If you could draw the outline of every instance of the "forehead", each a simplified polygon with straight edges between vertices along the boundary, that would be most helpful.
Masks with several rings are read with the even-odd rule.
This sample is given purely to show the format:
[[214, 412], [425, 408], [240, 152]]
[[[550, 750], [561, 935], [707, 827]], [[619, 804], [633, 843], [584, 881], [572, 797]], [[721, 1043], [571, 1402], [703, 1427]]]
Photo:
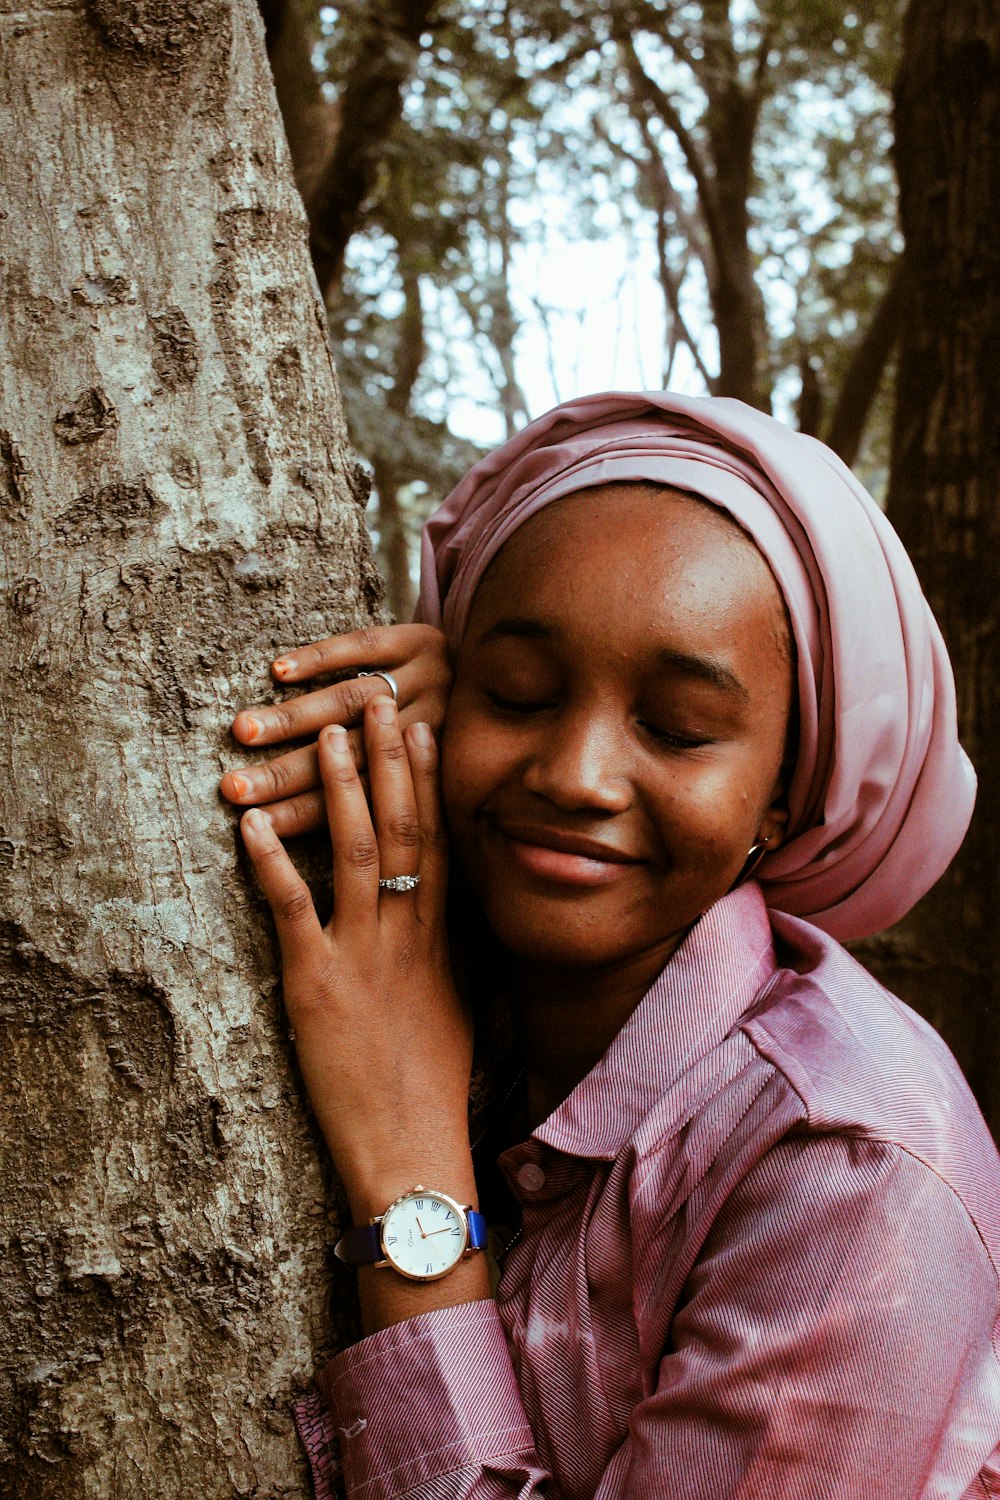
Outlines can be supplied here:
[[493, 560], [474, 596], [467, 630], [459, 655], [460, 670], [472, 653], [497, 648], [524, 652], [530, 641], [588, 675], [604, 671], [616, 680], [661, 673], [664, 662], [708, 664], [698, 675], [737, 678], [752, 698], [792, 692], [789, 673], [795, 654], [783, 598], [769, 566], [749, 536], [720, 509], [686, 493], [654, 485], [613, 485], [578, 492], [535, 513], [506, 543]]
[[561, 583], [570, 583], [575, 593], [646, 584], [649, 603], [667, 588], [682, 587], [689, 600], [703, 590], [706, 604], [728, 586], [766, 594], [784, 614], [783, 602], [769, 567], [748, 534], [723, 511], [698, 497], [657, 484], [615, 484], [588, 488], [557, 500], [532, 515], [504, 544], [480, 582], [472, 609], [498, 603], [513, 588], [519, 593], [550, 592]]

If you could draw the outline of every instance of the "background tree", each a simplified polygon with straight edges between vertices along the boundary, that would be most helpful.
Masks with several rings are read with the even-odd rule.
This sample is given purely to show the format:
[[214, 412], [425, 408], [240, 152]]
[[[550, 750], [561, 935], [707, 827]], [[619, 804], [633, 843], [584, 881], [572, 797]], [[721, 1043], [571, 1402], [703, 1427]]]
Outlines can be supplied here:
[[[585, 0], [571, 7], [541, 8], [541, 23], [550, 39], [565, 49], [567, 81], [576, 92], [589, 82], [602, 96], [599, 137], [636, 170], [631, 191], [654, 219], [668, 330], [678, 328], [708, 389], [770, 409], [776, 393], [812, 372], [817, 397], [836, 397], [845, 361], [891, 282], [895, 201], [888, 154], [887, 88], [897, 50], [899, 7], [893, 0], [864, 0], [855, 7], [773, 0], [739, 8], [709, 0], [696, 5], [664, 0], [618, 0], [602, 14]], [[877, 384], [868, 384], [865, 404], [852, 377], [853, 402], [839, 417], [834, 439], [858, 447]], [[684, 283], [694, 276], [705, 299], [694, 318], [682, 316]], [[883, 338], [879, 377], [892, 347]], [[897, 305], [890, 300], [880, 316], [883, 326]], [[827, 427], [820, 408], [808, 426]], [[606, 42], [596, 51], [585, 35]]]
[[[610, 7], [591, 0], [435, 0], [407, 30], [395, 8], [358, 0], [336, 9], [303, 0], [263, 0], [278, 78], [286, 78], [289, 35], [309, 36], [296, 55], [316, 61], [302, 90], [279, 89], [303, 180], [315, 181], [317, 149], [328, 181], [345, 138], [366, 140], [366, 188], [332, 210], [307, 187], [317, 267], [328, 294], [335, 340], [351, 352], [344, 365], [348, 425], [376, 475], [373, 520], [392, 605], [401, 616], [411, 607], [415, 533], [427, 508], [451, 486], [472, 400], [497, 412], [497, 438], [536, 413], [538, 374], [526, 389], [524, 349], [544, 346], [553, 400], [575, 388], [570, 347], [593, 343], [590, 313], [596, 304], [625, 300], [620, 247], [634, 260], [634, 281], [661, 288], [664, 331], [662, 364], [646, 380], [677, 379], [772, 406], [833, 443], [877, 490], [884, 488], [888, 459], [888, 402], [876, 403], [890, 364], [901, 309], [888, 89], [897, 57], [901, 0], [860, 0], [850, 8], [813, 0], [765, 0], [739, 9], [711, 0], [617, 0]], [[574, 243], [617, 247], [596, 258], [597, 280], [575, 306], [539, 289], [549, 259]], [[388, 28], [385, 53], [399, 111], [373, 119], [369, 106], [372, 29]], [[302, 130], [317, 86], [333, 126]], [[334, 272], [316, 248], [324, 236], [345, 244], [344, 227], [353, 230]], [[438, 440], [413, 451], [405, 436], [416, 423]], [[583, 384], [614, 383], [610, 367]], [[649, 293], [638, 316], [649, 322]]]
[[[757, 0], [739, 8], [711, 0], [436, 0], [411, 58], [398, 119], [383, 136], [368, 197], [358, 213], [333, 305], [332, 328], [342, 359], [351, 432], [377, 477], [373, 521], [396, 612], [409, 612], [417, 526], [474, 455], [462, 429], [470, 397], [495, 410], [496, 439], [534, 413], [542, 362], [553, 400], [613, 380], [617, 344], [602, 346], [607, 374], [580, 381], [571, 351], [593, 342], [591, 311], [598, 303], [629, 302], [628, 278], [659, 288], [664, 314], [661, 364], [648, 378], [750, 398], [827, 440], [880, 496], [888, 487], [895, 350], [905, 320], [904, 387], [897, 408], [891, 508], [914, 550], [949, 637], [960, 684], [964, 731], [984, 773], [969, 862], [903, 930], [863, 950], [867, 961], [946, 1033], [995, 1120], [999, 1065], [989, 1017], [995, 998], [995, 939], [977, 941], [974, 961], [962, 950], [965, 914], [986, 923], [1000, 811], [989, 765], [996, 591], [963, 578], [967, 558], [995, 555], [995, 454], [976, 391], [990, 389], [988, 319], [997, 283], [987, 146], [989, 36], [979, 8], [962, 5], [945, 37], [942, 5], [915, 2], [909, 13], [896, 121], [908, 248], [904, 267], [897, 213], [890, 89], [903, 46], [902, 0]], [[345, 105], [367, 0], [336, 10], [301, 0], [311, 15], [324, 96], [335, 113]], [[546, 264], [569, 246], [609, 247], [578, 305], [541, 290]], [[959, 16], [975, 14], [980, 32], [958, 45]], [[958, 369], [984, 371], [958, 391]], [[911, 293], [911, 268], [922, 267], [919, 293]], [[948, 84], [927, 82], [935, 60]]]
[[1000, 208], [1000, 13], [990, 0], [912, 0], [905, 24], [903, 61], [896, 90], [896, 161], [900, 181], [907, 313], [900, 350], [888, 510], [913, 556], [956, 663], [962, 737], [980, 773], [980, 796], [972, 830], [957, 861], [910, 921], [884, 945], [883, 965], [950, 1039], [981, 1097], [1000, 1139], [1000, 1041], [996, 1010], [1000, 986], [1000, 937], [996, 915], [1000, 893], [1000, 658], [997, 623], [1000, 540], [1000, 394], [1000, 246], [996, 230]]
[[309, 1489], [289, 1403], [350, 1316], [326, 1306], [335, 1222], [319, 1152], [296, 1084], [267, 927], [239, 866], [232, 817], [216, 802], [215, 779], [233, 757], [226, 726], [236, 706], [264, 692], [266, 663], [277, 649], [367, 618], [380, 601], [318, 301], [255, 11], [248, 0], [90, 0], [86, 6], [0, 5], [0, 97], [7, 150], [1, 159], [0, 600], [3, 610], [0, 951], [0, 1492], [14, 1500], [307, 1496]]

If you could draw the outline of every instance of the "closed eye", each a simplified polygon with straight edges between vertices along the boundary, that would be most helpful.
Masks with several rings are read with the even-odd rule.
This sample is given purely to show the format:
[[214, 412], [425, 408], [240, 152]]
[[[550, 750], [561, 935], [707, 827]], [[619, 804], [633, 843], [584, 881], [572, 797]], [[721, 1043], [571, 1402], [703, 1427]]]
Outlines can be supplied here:
[[501, 711], [516, 714], [527, 714], [543, 711], [554, 706], [552, 702], [532, 699], [520, 699], [505, 697], [493, 692], [488, 691], [486, 695], [491, 704]]
[[647, 721], [640, 721], [640, 727], [660, 745], [672, 750], [681, 751], [695, 750], [717, 742], [713, 737], [706, 735], [686, 735], [667, 730]]

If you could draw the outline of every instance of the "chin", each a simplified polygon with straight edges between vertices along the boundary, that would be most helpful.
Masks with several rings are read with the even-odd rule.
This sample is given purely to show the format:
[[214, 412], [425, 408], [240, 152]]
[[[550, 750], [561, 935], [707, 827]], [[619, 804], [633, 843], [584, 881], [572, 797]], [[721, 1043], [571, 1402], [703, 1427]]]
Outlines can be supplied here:
[[601, 944], [583, 944], [549, 934], [526, 934], [519, 932], [508, 935], [497, 931], [497, 937], [507, 952], [522, 962], [540, 970], [555, 970], [562, 971], [599, 969], [622, 962], [629, 956], [627, 952], [611, 950]]
[[609, 941], [607, 923], [590, 921], [580, 910], [552, 910], [548, 903], [533, 903], [527, 912], [518, 903], [512, 911], [508, 903], [491, 901], [481, 893], [480, 898], [483, 913], [492, 932], [508, 952], [525, 963], [553, 969], [590, 969], [622, 962], [648, 946], [648, 937], [631, 934], [620, 925], [614, 929], [614, 941]]

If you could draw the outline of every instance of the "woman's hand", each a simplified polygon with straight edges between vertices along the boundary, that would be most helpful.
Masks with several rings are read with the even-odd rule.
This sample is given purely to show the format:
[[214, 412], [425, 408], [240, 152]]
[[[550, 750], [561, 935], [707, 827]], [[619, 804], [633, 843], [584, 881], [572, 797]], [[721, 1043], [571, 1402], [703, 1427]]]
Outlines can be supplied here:
[[[384, 669], [392, 673], [399, 692], [400, 719], [404, 727], [423, 720], [436, 732], [442, 724], [451, 678], [443, 634], [429, 625], [405, 625], [370, 628], [303, 646], [272, 663], [272, 673], [281, 684], [304, 683], [322, 674]], [[353, 676], [279, 704], [255, 707], [238, 712], [233, 724], [234, 735], [242, 744], [263, 747], [314, 734], [329, 724], [349, 725], [349, 743], [356, 765], [364, 770], [365, 746], [360, 725], [366, 704], [386, 691], [386, 682], [377, 676], [361, 679]], [[282, 838], [321, 828], [327, 820], [316, 743], [287, 752], [271, 761], [225, 773], [219, 786], [224, 797], [241, 806], [267, 804], [274, 832]]]
[[[467, 1103], [471, 1058], [471, 1028], [450, 975], [445, 928], [446, 844], [438, 788], [438, 766], [433, 734], [426, 724], [411, 724], [404, 737], [393, 700], [381, 695], [364, 708], [364, 734], [372, 812], [369, 807], [344, 727], [328, 727], [319, 735], [318, 762], [332, 842], [334, 911], [325, 928], [319, 921], [308, 889], [292, 864], [266, 811], [251, 810], [241, 820], [244, 840], [273, 913], [281, 946], [285, 1001], [304, 1078], [319, 1123], [349, 1197], [356, 1223], [382, 1211], [395, 1196], [421, 1182], [471, 1202], [475, 1191], [467, 1126]], [[379, 878], [419, 874], [418, 887], [404, 893], [379, 888]]]

